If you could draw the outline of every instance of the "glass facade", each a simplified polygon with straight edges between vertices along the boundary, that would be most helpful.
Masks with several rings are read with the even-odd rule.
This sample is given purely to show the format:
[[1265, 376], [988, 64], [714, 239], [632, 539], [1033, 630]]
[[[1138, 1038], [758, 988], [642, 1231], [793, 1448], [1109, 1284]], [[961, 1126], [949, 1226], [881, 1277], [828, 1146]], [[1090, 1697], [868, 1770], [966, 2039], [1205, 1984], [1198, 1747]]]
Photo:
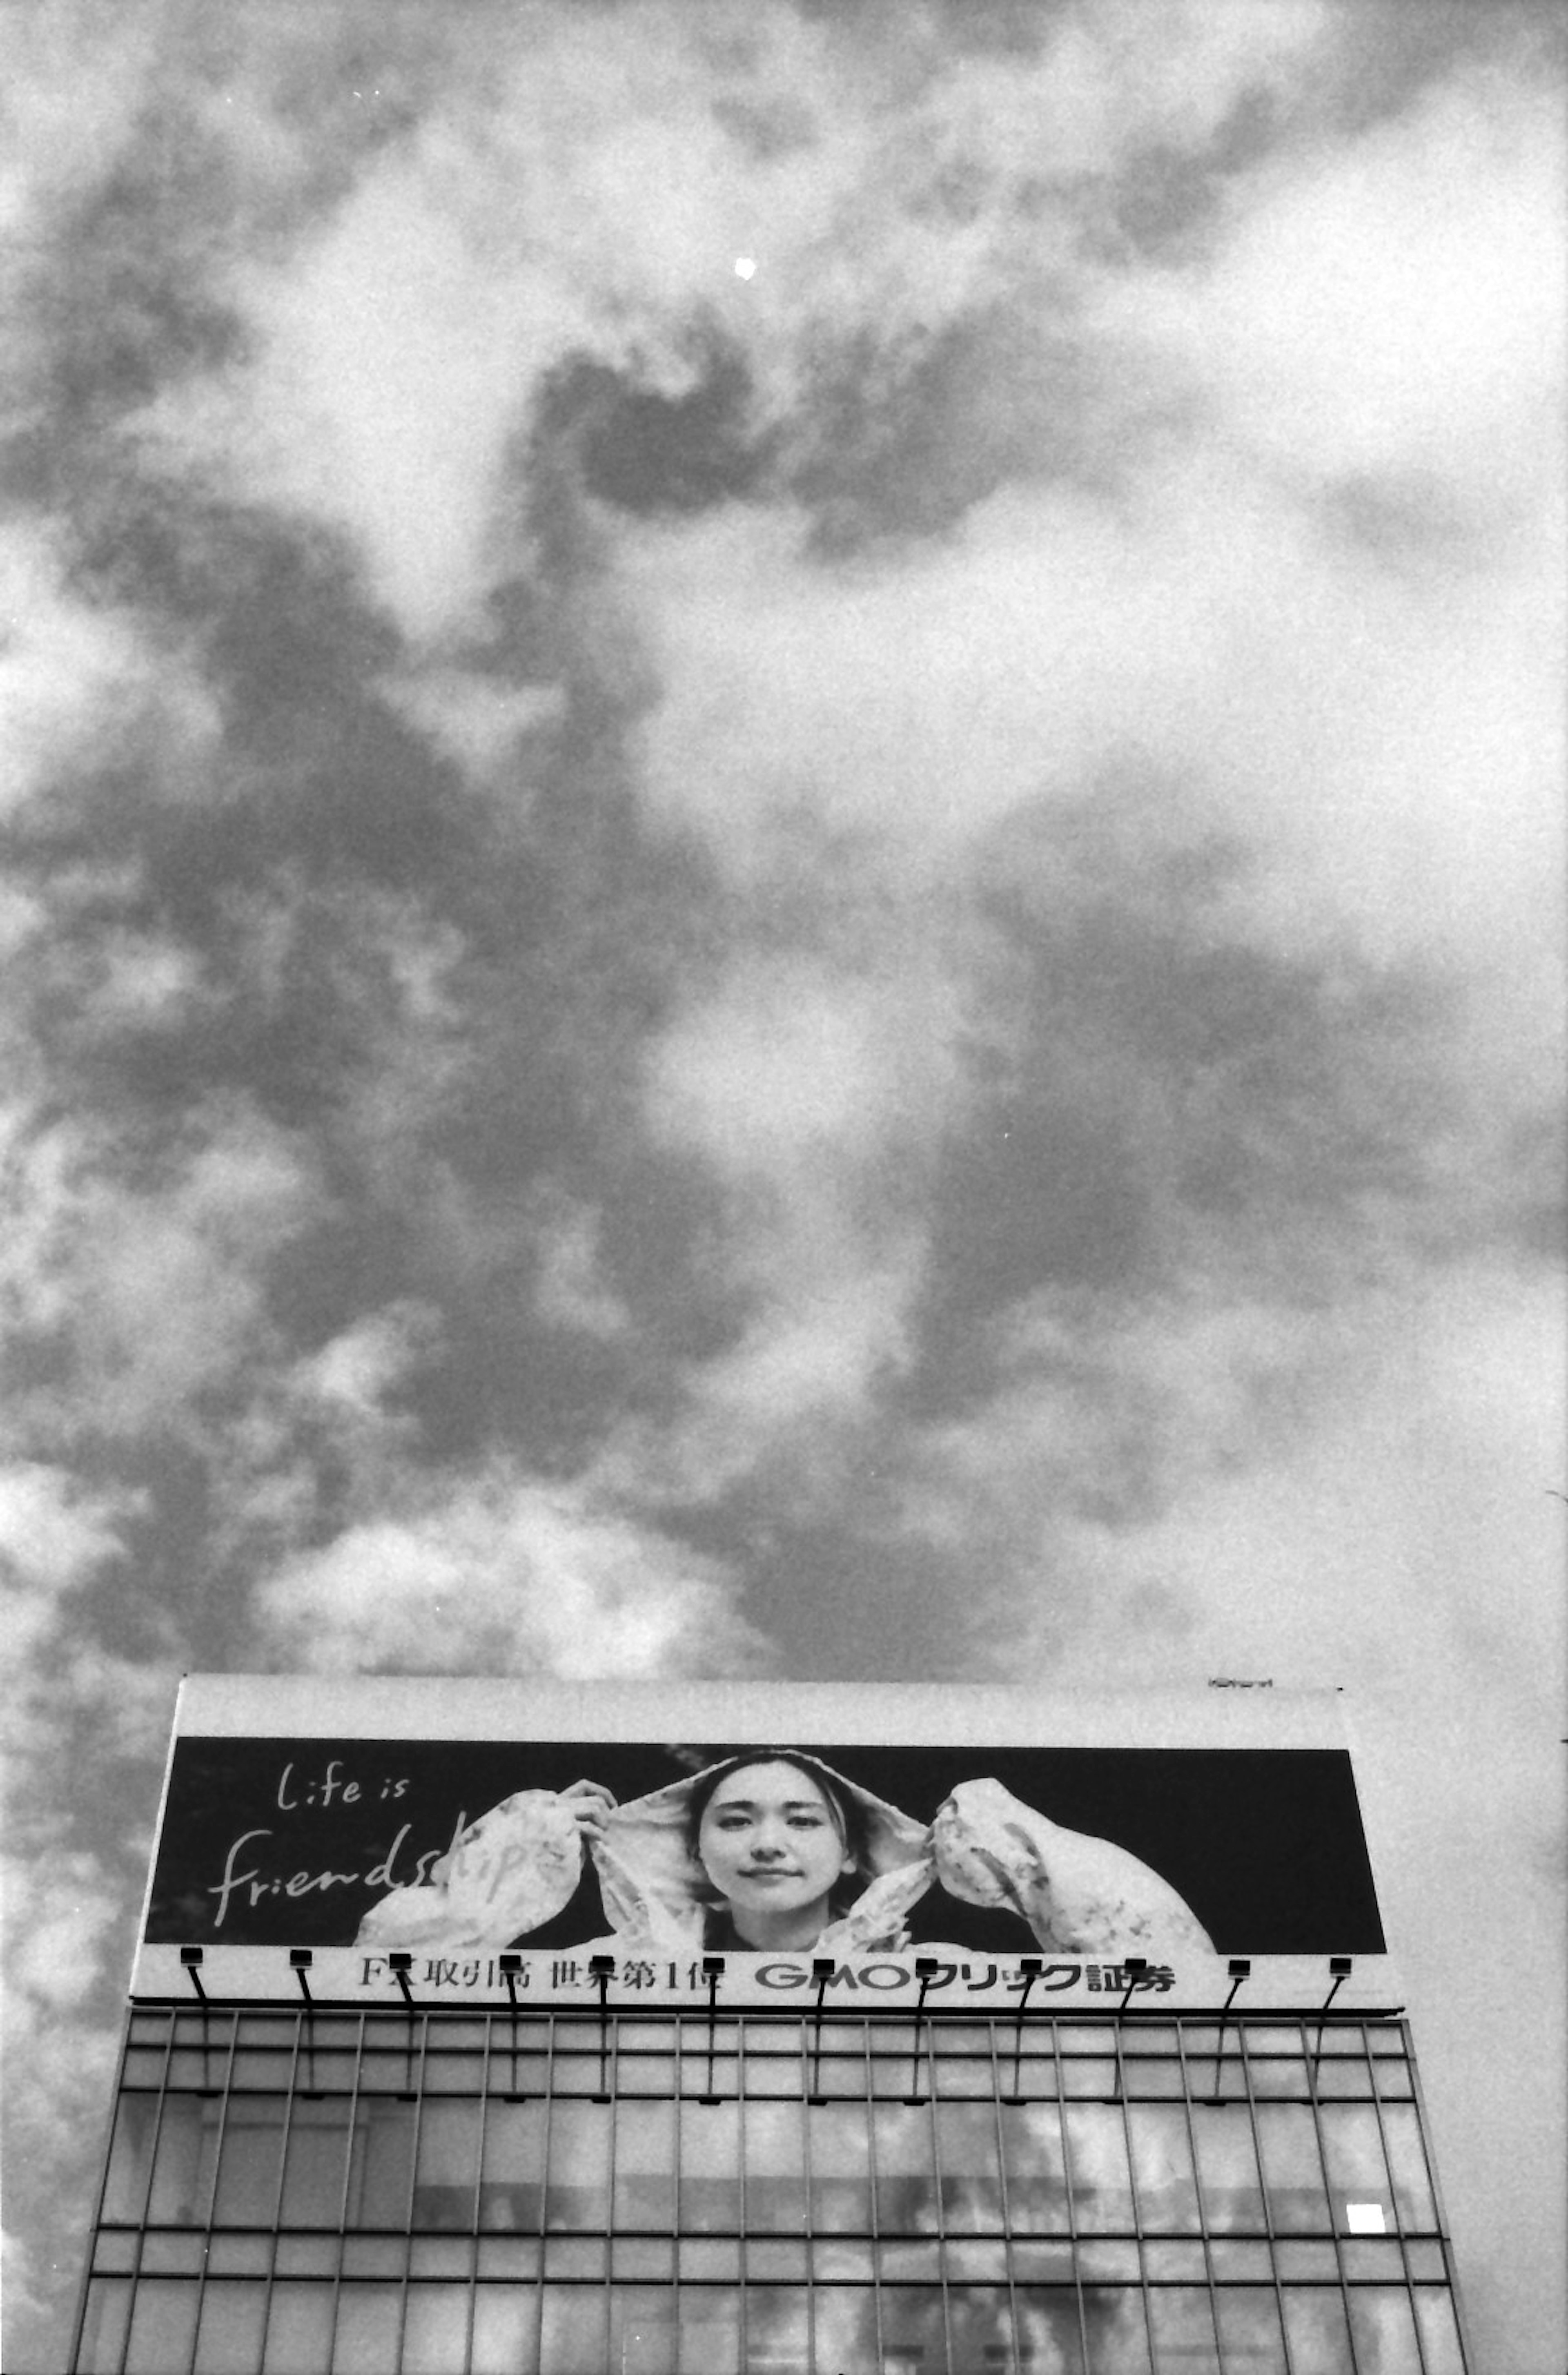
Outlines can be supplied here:
[[82, 2375], [1463, 2375], [1465, 2367], [1406, 2030], [1397, 2019], [1011, 2018], [801, 2011], [666, 2015], [142, 2006], [132, 2013], [78, 2342]]

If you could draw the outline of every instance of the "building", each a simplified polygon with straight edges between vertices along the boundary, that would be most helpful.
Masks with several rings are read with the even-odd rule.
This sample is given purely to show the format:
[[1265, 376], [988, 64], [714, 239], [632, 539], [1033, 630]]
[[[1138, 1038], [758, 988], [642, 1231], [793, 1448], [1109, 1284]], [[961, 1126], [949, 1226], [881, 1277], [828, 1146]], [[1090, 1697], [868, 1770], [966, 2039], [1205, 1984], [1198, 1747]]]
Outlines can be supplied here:
[[[80, 2375], [1463, 2375], [1468, 2365], [1409, 2034], [1382, 1929], [1336, 1699], [1254, 1690], [1054, 1704], [1020, 1692], [762, 1686], [549, 1689], [490, 1683], [193, 1679], [182, 1692], [75, 2363]], [[812, 1751], [796, 1765], [756, 1752], [711, 1782], [731, 1743], [784, 1743]], [[687, 1817], [710, 1789], [695, 1837], [714, 1886], [693, 1897]], [[836, 1871], [831, 1904], [808, 1914], [814, 1856]]]

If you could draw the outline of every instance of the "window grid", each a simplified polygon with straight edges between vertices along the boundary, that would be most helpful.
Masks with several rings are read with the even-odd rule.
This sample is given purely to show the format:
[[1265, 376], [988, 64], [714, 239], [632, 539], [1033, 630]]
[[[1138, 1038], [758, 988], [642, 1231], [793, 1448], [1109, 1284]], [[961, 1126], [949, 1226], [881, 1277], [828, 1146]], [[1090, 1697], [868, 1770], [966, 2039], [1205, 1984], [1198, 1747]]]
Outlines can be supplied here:
[[[574, 2013], [139, 2009], [132, 2015], [102, 2207], [83, 2369], [100, 2375], [206, 2367], [207, 2310], [256, 2302], [257, 2367], [352, 2367], [371, 2290], [389, 2317], [375, 2365], [425, 2366], [417, 2323], [461, 2310], [442, 2345], [477, 2375], [492, 2359], [487, 2296], [525, 2296], [531, 2324], [508, 2364], [550, 2372], [574, 2363], [564, 2297], [601, 2296], [601, 2325], [635, 2298], [713, 2298], [737, 2369], [810, 2368], [838, 2350], [843, 2299], [864, 2300], [876, 2365], [896, 2370], [959, 2366], [980, 2302], [1008, 2337], [984, 2364], [1026, 2369], [1025, 2337], [1048, 2298], [1071, 2314], [1052, 2345], [1100, 2375], [1105, 2300], [1147, 2301], [1153, 2334], [1119, 2337], [1114, 2375], [1293, 2372], [1306, 2363], [1462, 2375], [1463, 2358], [1446, 2300], [1451, 2279], [1400, 2024], [1083, 2020], [804, 2011], [597, 2015]], [[765, 2179], [748, 2146], [767, 2106], [796, 2107], [799, 2175]], [[615, 2215], [654, 2167], [630, 2156], [638, 2122], [645, 2138], [667, 2130], [678, 2174], [655, 2224], [644, 2182], [636, 2216]], [[1209, 2164], [1256, 2168], [1257, 2216], [1205, 2172], [1204, 2121], [1231, 2123], [1245, 2147]], [[1062, 2214], [1043, 2227], [1008, 2184], [1024, 2146], [1037, 2150]], [[797, 2343], [768, 2355], [769, 2301], [785, 2266], [808, 2322]], [[1386, 2205], [1384, 2237], [1349, 2236], [1343, 2213], [1347, 2165], [1350, 2187]], [[248, 2215], [222, 2215], [230, 2161], [243, 2175], [249, 2133], [261, 2180]], [[492, 2136], [532, 2152], [534, 2176], [488, 2182]], [[693, 2173], [723, 2121], [737, 2147], [704, 2197]], [[1299, 2187], [1270, 2182], [1269, 2129], [1281, 2154], [1293, 2129]], [[900, 2115], [922, 2124], [916, 2168], [890, 2157]], [[319, 2348], [261, 2340], [314, 2318]], [[183, 2156], [192, 2168], [185, 2203], [171, 2202], [167, 2168]], [[363, 2215], [388, 2154], [393, 2197]], [[643, 2276], [619, 2283], [613, 2242]], [[1401, 2163], [1385, 2121], [1410, 2122]], [[335, 2188], [336, 2216], [323, 2215], [322, 2168]], [[792, 2184], [801, 2196], [799, 2226], [784, 2224]], [[940, 2324], [915, 2341], [919, 2301]], [[318, 2189], [313, 2215], [299, 2215], [306, 2180]], [[765, 2303], [755, 2350], [748, 2318]]]

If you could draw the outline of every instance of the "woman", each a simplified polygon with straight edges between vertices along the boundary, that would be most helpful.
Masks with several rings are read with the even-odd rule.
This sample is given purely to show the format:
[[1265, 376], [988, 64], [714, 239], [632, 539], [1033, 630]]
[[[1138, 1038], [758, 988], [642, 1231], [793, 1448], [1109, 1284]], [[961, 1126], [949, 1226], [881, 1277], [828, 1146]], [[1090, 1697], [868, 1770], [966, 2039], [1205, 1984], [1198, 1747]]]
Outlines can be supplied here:
[[407, 1947], [471, 1954], [523, 1942], [567, 1905], [578, 1885], [584, 1852], [595, 1865], [610, 1935], [589, 1942], [593, 1950], [677, 1955], [705, 1951], [866, 1954], [907, 1946], [908, 1910], [937, 1883], [964, 1903], [1011, 1909], [1041, 1947], [1114, 1960], [1128, 1954], [1213, 1953], [1208, 1935], [1173, 1888], [1124, 1849], [1050, 1823], [990, 1778], [958, 1784], [927, 1827], [797, 1748], [752, 1748], [621, 1807], [602, 1785], [581, 1779], [563, 1791], [523, 1790], [478, 1819], [419, 1886], [394, 1890], [364, 1917], [356, 1944], [371, 1949]]

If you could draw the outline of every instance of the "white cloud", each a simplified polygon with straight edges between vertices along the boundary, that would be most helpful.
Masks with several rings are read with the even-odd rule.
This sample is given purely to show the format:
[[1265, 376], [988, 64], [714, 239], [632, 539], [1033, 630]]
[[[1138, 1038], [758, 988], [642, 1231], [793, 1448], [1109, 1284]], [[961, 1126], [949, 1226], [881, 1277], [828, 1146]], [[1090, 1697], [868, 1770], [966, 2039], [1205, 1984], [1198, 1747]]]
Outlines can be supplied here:
[[6, 1651], [19, 1662], [52, 1640], [62, 1621], [64, 1601], [126, 1554], [123, 1522], [134, 1506], [134, 1495], [89, 1489], [65, 1469], [26, 1460], [0, 1469], [0, 1574], [6, 1580], [4, 1625]]
[[1134, 337], [1203, 386], [1232, 430], [1296, 467], [1324, 473], [1394, 470], [1453, 483], [1504, 511], [1532, 500], [1560, 445], [1565, 206], [1562, 125], [1554, 97], [1538, 82], [1480, 70], [1460, 74], [1412, 110], [1311, 160], [1286, 150], [1250, 190], [1213, 262], [1168, 278], [1146, 275], [1128, 286], [1119, 301]]
[[37, 527], [12, 526], [0, 539], [0, 808], [15, 811], [95, 761], [124, 758], [128, 750], [156, 735], [172, 785], [188, 783], [193, 762], [217, 741], [218, 712], [213, 700], [174, 652], [152, 643], [133, 611], [105, 602], [91, 603], [68, 588], [50, 535]]
[[23, 1144], [19, 1222], [8, 1261], [15, 1322], [29, 1331], [66, 1331], [73, 1363], [70, 1393], [55, 1411], [57, 1423], [128, 1431], [191, 1424], [193, 1400], [204, 1388], [231, 1376], [265, 1338], [263, 1266], [316, 1206], [314, 1180], [298, 1148], [254, 1115], [237, 1109], [211, 1117], [201, 1142], [160, 1189], [134, 1187], [114, 1176], [115, 1152], [64, 1127]]
[[833, 974], [805, 960], [743, 965], [724, 981], [711, 998], [690, 1005], [656, 1042], [648, 1060], [648, 1115], [654, 1132], [668, 1142], [696, 1148], [723, 1171], [738, 1179], [806, 1168], [830, 1152], [853, 1161], [873, 1150], [905, 1109], [899, 1075], [902, 1048], [910, 1034], [910, 1019], [877, 985]]
[[[560, 688], [548, 685], [511, 685], [460, 669], [434, 668], [384, 685], [387, 699], [445, 756], [454, 761], [481, 784], [496, 780], [531, 733], [560, 721], [566, 703]], [[509, 774], [508, 788], [515, 791], [515, 783]]]
[[544, 1321], [607, 1341], [625, 1337], [631, 1326], [631, 1312], [607, 1281], [602, 1258], [600, 1217], [595, 1210], [564, 1197], [548, 1198], [538, 1228], [538, 1270], [533, 1300]]
[[369, 1315], [336, 1336], [296, 1369], [294, 1388], [308, 1399], [338, 1408], [352, 1418], [374, 1422], [383, 1419], [386, 1400], [410, 1375], [439, 1336], [439, 1316], [427, 1307], [408, 1301]]
[[498, 1476], [454, 1490], [406, 1517], [390, 1516], [352, 1527], [321, 1550], [296, 1556], [258, 1589], [255, 1605], [264, 1630], [282, 1652], [310, 1671], [541, 1672], [567, 1677], [732, 1672], [756, 1662], [761, 1645], [735, 1612], [718, 1569], [576, 1489]]
[[50, 8], [14, 11], [8, 26], [7, 71], [2, 102], [8, 125], [0, 148], [0, 219], [11, 228], [18, 260], [28, 252], [19, 233], [45, 205], [58, 205], [99, 179], [133, 134], [154, 65], [158, 25], [157, 13], [145, 7], [106, 10], [88, 0], [64, 0]]

